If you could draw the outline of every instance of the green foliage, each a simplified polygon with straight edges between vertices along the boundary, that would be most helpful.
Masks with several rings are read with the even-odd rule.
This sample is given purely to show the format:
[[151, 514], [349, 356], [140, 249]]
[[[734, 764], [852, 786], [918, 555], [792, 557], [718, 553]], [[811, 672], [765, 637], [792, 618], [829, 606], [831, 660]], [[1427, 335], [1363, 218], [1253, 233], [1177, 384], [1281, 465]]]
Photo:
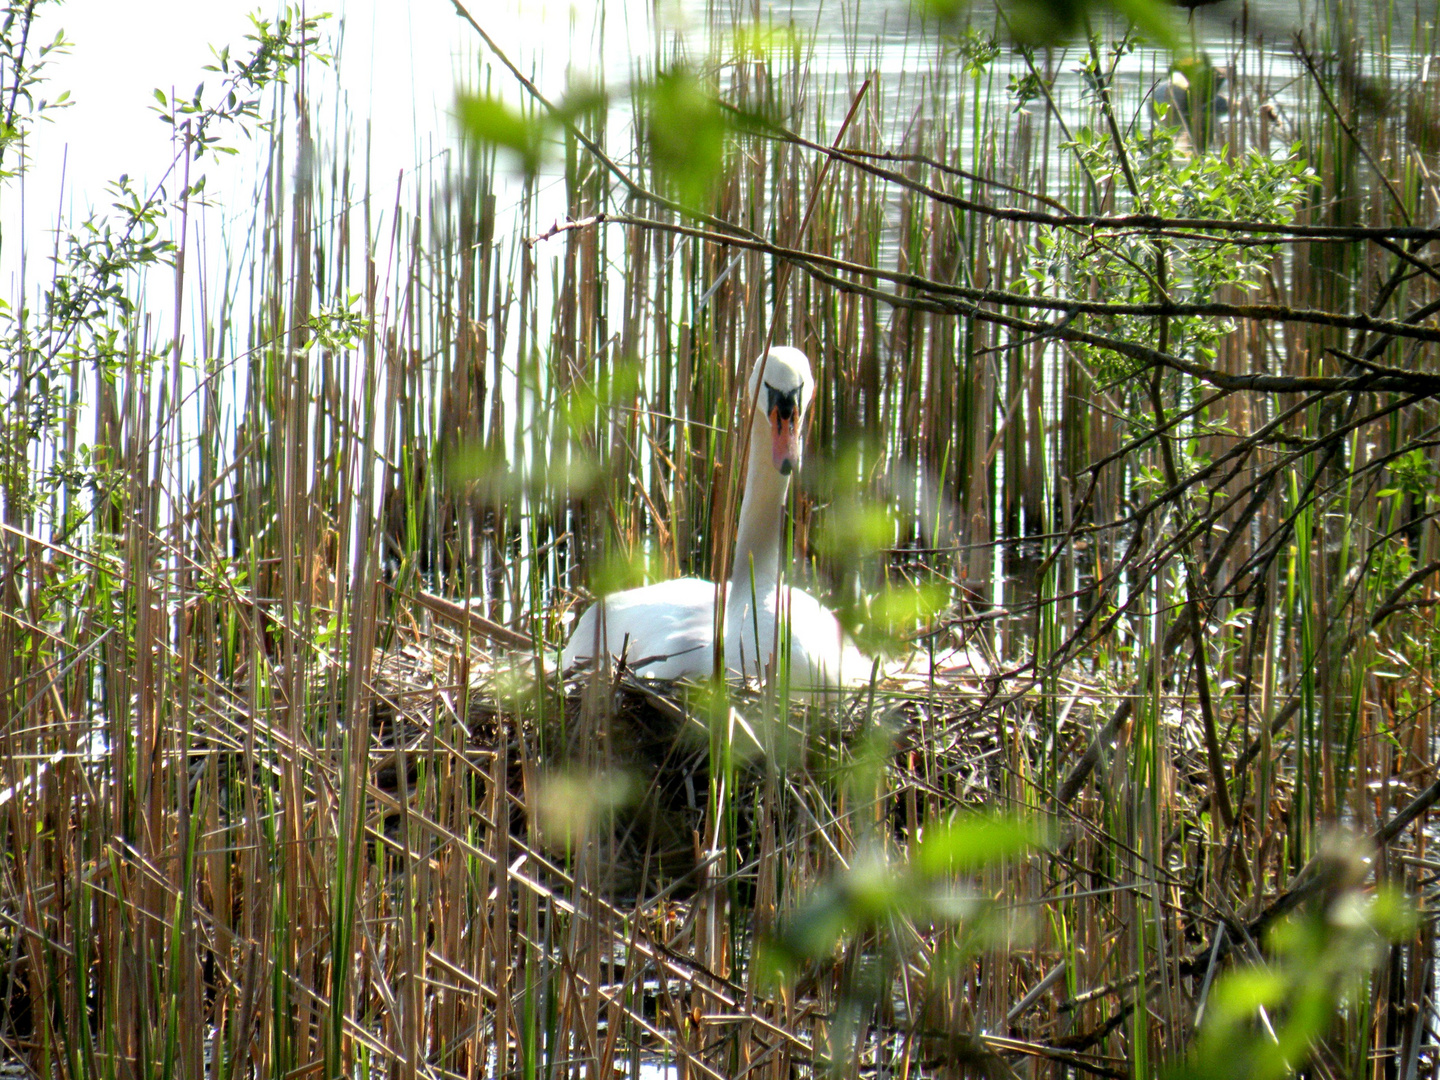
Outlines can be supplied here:
[[1435, 465], [1424, 451], [1416, 448], [1398, 456], [1388, 464], [1391, 485], [1379, 492], [1379, 497], [1387, 498], [1407, 495], [1422, 500], [1434, 493], [1437, 471]]
[[[1023, 46], [1044, 47], [1060, 45], [1085, 33], [1091, 21], [1113, 14], [1129, 22], [1154, 42], [1168, 48], [1173, 48], [1177, 41], [1171, 5], [1163, 0], [1003, 0], [1001, 7], [1004, 22], [1015, 41]], [[972, 7], [971, 0], [914, 0], [922, 12], [948, 22], [954, 22], [965, 18]]]
[[951, 47], [960, 59], [962, 69], [968, 74], [977, 77], [982, 74], [1000, 55], [1001, 49], [998, 40], [992, 35], [985, 33], [974, 27], [967, 27]]
[[244, 37], [252, 46], [243, 61], [234, 58], [228, 45], [212, 52], [215, 61], [204, 69], [224, 76], [218, 101], [208, 101], [205, 83], [200, 84], [189, 98], [157, 88], [153, 92], [158, 105], [153, 108], [163, 122], [173, 127], [183, 127], [196, 161], [207, 155], [235, 155], [239, 149], [221, 141], [223, 124], [238, 124], [239, 132], [268, 131], [270, 127], [260, 111], [261, 95], [269, 86], [286, 83], [288, 76], [306, 59], [328, 64], [330, 58], [315, 48], [319, 41], [319, 28], [328, 14], [307, 15], [300, 6], [287, 6], [283, 14], [272, 21], [256, 12], [249, 15], [252, 31]]
[[1388, 538], [1379, 543], [1373, 551], [1368, 569], [1369, 584], [1379, 596], [1387, 595], [1409, 576], [1414, 566], [1414, 557], [1404, 536]]
[[1034, 69], [1022, 74], [1012, 73], [1006, 91], [1014, 101], [1012, 111], [1019, 112], [1027, 108], [1030, 103], [1044, 97], [1046, 90], [1041, 76]]
[[68, 234], [61, 264], [46, 298], [46, 313], [52, 327], [62, 331], [71, 328], [98, 326], [112, 310], [124, 327], [136, 308], [129, 291], [132, 273], [155, 266], [170, 264], [176, 245], [161, 233], [168, 209], [160, 198], [143, 196], [126, 174], [111, 185], [111, 214], [90, 216], [82, 225], [80, 231]]
[[[74, 491], [87, 482], [103, 493], [109, 486], [104, 459], [68, 449], [49, 456], [45, 471], [32, 478], [31, 457], [37, 446], [67, 441], [50, 437], [71, 419], [69, 368], [77, 363], [92, 367], [105, 378], [114, 378], [123, 357], [141, 337], [135, 297], [141, 274], [171, 264], [176, 249], [167, 226], [172, 207], [164, 182], [143, 193], [124, 172], [110, 187], [110, 210], [90, 216], [77, 229], [64, 233], [40, 314], [0, 305], [0, 350], [13, 361], [4, 370], [12, 417], [24, 416], [23, 424], [9, 423], [0, 442], [0, 496], [13, 513], [26, 514], [44, 504], [49, 494], [60, 489]], [[254, 51], [237, 65], [224, 50], [215, 69], [228, 75], [218, 102], [206, 105], [203, 84], [189, 101], [181, 102], [157, 91], [162, 114], [171, 124], [186, 120], [194, 156], [227, 150], [218, 141], [224, 130], [247, 131], [262, 124], [255, 94], [286, 77], [317, 40], [318, 20], [290, 12], [273, 22], [252, 16]], [[62, 31], [31, 58], [24, 45], [37, 4], [10, 7], [0, 38], [0, 67], [6, 67], [14, 92], [0, 145], [67, 98], [63, 93], [52, 103], [34, 95], [48, 58], [69, 46]], [[143, 363], [164, 362], [169, 349], [161, 342]], [[181, 197], [200, 194], [205, 186], [200, 176]]]
[[734, 128], [731, 115], [721, 108], [712, 91], [693, 70], [676, 65], [639, 88], [638, 99], [644, 114], [652, 165], [664, 188], [685, 206], [698, 207], [707, 204], [722, 171], [728, 140]]
[[801, 962], [824, 960], [856, 936], [892, 927], [898, 922], [957, 924], [970, 918], [983, 922], [991, 916], [991, 904], [964, 883], [963, 876], [1013, 861], [1043, 842], [1041, 832], [1034, 823], [1003, 815], [961, 815], [929, 825], [907, 861], [894, 861], [880, 843], [870, 843], [852, 861], [850, 866], [813, 888], [762, 947], [758, 962], [771, 978], [789, 978]]
[[[1226, 757], [1245, 815], [1230, 849], [1161, 840], [1171, 826], [1209, 834], [1195, 776], [1185, 646], [1157, 658], [1190, 568], [1166, 545], [1194, 519], [1156, 521], [1138, 562], [1107, 508], [1055, 538], [1041, 589], [996, 578], [995, 610], [965, 629], [1030, 670], [899, 680], [850, 695], [844, 727], [815, 730], [824, 710], [772, 711], [716, 681], [689, 696], [691, 750], [708, 752], [712, 799], [689, 795], [680, 848], [704, 848], [702, 891], [692, 906], [663, 895], [621, 914], [554, 879], [522, 837], [568, 852], [614, 839], [605, 826], [656, 779], [652, 769], [603, 768], [554, 769], [555, 691], [535, 659], [493, 672], [477, 711], [474, 659], [434, 623], [407, 627], [406, 579], [482, 588], [499, 618], [558, 628], [569, 552], [603, 546], [635, 554], [586, 571], [600, 594], [653, 579], [712, 543], [727, 402], [717, 372], [764, 319], [821, 347], [815, 442], [877, 419], [886, 440], [846, 463], [810, 518], [822, 564], [842, 577], [842, 616], [868, 649], [895, 642], [932, 615], [1004, 534], [999, 519], [1016, 495], [1061, 506], [1127, 419], [1148, 430], [1135, 394], [1094, 394], [1040, 341], [1033, 387], [984, 321], [861, 309], [814, 277], [779, 286], [769, 259], [713, 259], [710, 243], [620, 244], [618, 229], [554, 271], [480, 269], [508, 238], [467, 227], [461, 185], [444, 188], [418, 220], [399, 207], [392, 235], [415, 226], [369, 303], [345, 293], [352, 257], [380, 258], [373, 234], [329, 220], [303, 245], [282, 197], [261, 209], [251, 362], [193, 361], [143, 317], [144, 281], [170, 291], [174, 190], [135, 191], [123, 176], [109, 209], [60, 237], [55, 282], [39, 311], [0, 307], [6, 337], [0, 446], [6, 518], [38, 508], [40, 544], [12, 532], [10, 576], [22, 595], [3, 621], [13, 711], [5, 740], [17, 834], [41, 841], [5, 855], [8, 876], [32, 882], [36, 907], [7, 906], [35, 948], [12, 964], [12, 998], [69, 1025], [78, 1064], [37, 1074], [82, 1075], [160, 1059], [112, 1053], [135, 1030], [177, 1076], [177, 1039], [228, 1074], [302, 1072], [324, 1025], [327, 1076], [407, 1062], [434, 1072], [613, 1071], [572, 1034], [608, 1017], [607, 1046], [679, 1049], [723, 1076], [745, 1055], [796, 1071], [959, 1073], [960, 1028], [972, 1020], [1083, 1065], [1184, 1053], [1198, 979], [1158, 993], [1151, 974], [1192, 949], [1207, 913], [1267, 901], [1310, 849], [1300, 792], [1322, 789], [1295, 759], [1327, 744], [1342, 758], [1346, 732], [1290, 727], [1249, 767], [1237, 751], [1289, 698], [1297, 664], [1319, 685], [1328, 625], [1365, 631], [1360, 609], [1305, 595], [1281, 608], [1240, 587], [1203, 599]], [[1214, 984], [1195, 1074], [1274, 1073], [1301, 1067], [1312, 1042], [1385, 1054], [1362, 983], [1387, 941], [1410, 930], [1401, 902], [1347, 885], [1267, 941], [1268, 959]], [[1034, 287], [1064, 299], [1189, 298], [1265, 283], [1267, 249], [999, 223], [908, 193], [904, 268], [938, 280], [999, 281], [1034, 238]], [[995, 101], [983, 100], [948, 161], [1003, 183], [1001, 202], [1061, 205], [1199, 215], [1293, 214], [1291, 162], [1183, 156], [1172, 128], [1125, 144], [1142, 190], [1132, 198], [1108, 126], [1080, 131], [1073, 149], [1091, 171], [1060, 192], [994, 142]], [[743, 160], [733, 142], [751, 120], [714, 102], [715, 69], [676, 66], [630, 87], [623, 169], [689, 206], [704, 207], [728, 165], [742, 165], [772, 209], [803, 188], [808, 150]], [[1310, 502], [1279, 507], [1303, 522], [1275, 550], [1317, 559], [1291, 574], [1381, 595], [1432, 555], [1403, 526], [1435, 486], [1431, 459], [1359, 433], [1368, 472], [1351, 474], [1367, 512], [1377, 485], [1394, 530], [1330, 574], [1328, 526], [1352, 507]], [[1423, 603], [1364, 639], [1351, 666], [1386, 679], [1369, 709], [1388, 749], [1352, 784], [1336, 769], [1337, 806], [1388, 812], [1412, 794], [1433, 669], [1411, 641], [1372, 664], [1397, 627], [1431, 617]], [[1007, 873], [1042, 832], [1014, 817], [944, 815], [992, 775], [1045, 798], [1111, 707], [1111, 686], [1142, 706], [1095, 796], [1077, 799], [1064, 853]], [[748, 999], [739, 1014], [696, 983], [674, 1011], [606, 979], [564, 980], [596, 955], [620, 957], [659, 930], [657, 944], [748, 987], [752, 957], [790, 987], [782, 1042], [765, 1025], [782, 1003]], [[252, 65], [217, 53], [226, 88], [160, 103], [200, 153], [230, 153], [221, 119], [255, 130], [264, 82], [282, 82], [296, 55], [261, 33]], [[813, 244], [881, 267], [894, 191], [872, 174], [840, 165], [819, 185]], [[568, 149], [609, 99], [579, 93], [541, 116], [483, 98], [466, 132], [536, 172]], [[872, 500], [923, 439], [945, 444], [938, 484], [975, 484], [968, 532], [904, 556], [919, 512]], [[436, 552], [433, 566], [404, 565], [397, 604], [381, 601], [371, 477], [401, 476], [384, 500], [386, 547]], [[950, 52], [966, 92], [991, 92], [997, 41], [971, 31]], [[345, 355], [373, 332], [367, 311], [391, 312], [396, 336], [366, 385], [349, 381]], [[1045, 621], [1075, 627], [1079, 593], [1110, 624], [1063, 665]], [[1119, 454], [1118, 503], [1169, 484], [1156, 455]], [[995, 897], [1056, 927], [1024, 952], [984, 953], [1013, 928]], [[1225, 327], [1172, 316], [1165, 348], [1211, 356]], [[1188, 432], [1221, 430], [1219, 406], [1171, 440], [1183, 474], [1222, 454]], [[1302, 417], [1253, 448], [1262, 472], [1316, 435]], [[1197, 559], [1231, 536], [1247, 559], [1264, 527], [1229, 516], [1194, 546]], [[910, 124], [917, 155], [962, 131], [923, 105]], [[1081, 61], [1087, 105], [1105, 110], [1115, 87], [1097, 53]], [[601, 213], [646, 202], [583, 164]], [[1156, 318], [1075, 318], [1114, 334], [1157, 343]], [[298, 341], [288, 307], [302, 250], [315, 269]], [[737, 31], [736, 56], [799, 48], [793, 35]], [[312, 523], [341, 522], [330, 595]], [[1010, 83], [1017, 109], [1045, 98], [1047, 76], [1034, 69]], [[216, 355], [240, 354], [242, 313], [221, 316]], [[1179, 753], [1162, 773], [1124, 770], [1167, 739]], [[877, 107], [856, 145], [883, 152], [893, 128]], [[645, 354], [655, 380], [612, 358], [618, 340]], [[556, 358], [603, 375], [564, 391]], [[1084, 544], [1096, 581], [1056, 569]], [[880, 562], [944, 587], [877, 581]], [[687, 1049], [666, 1018], [696, 1008]], [[93, 403], [102, 429], [93, 448], [77, 437]], [[822, 128], [843, 99], [805, 99]], [[113, 991], [129, 970], [143, 971], [133, 1002]], [[877, 714], [907, 724], [904, 746], [883, 723], [851, 724]], [[1274, 412], [1226, 416], [1243, 435]], [[1211, 867], [1255, 867], [1245, 889]], [[550, 296], [586, 298], [551, 321]], [[1134, 1028], [1092, 1025], [1133, 1008]], [[759, 854], [740, 840], [752, 813]], [[1297, 641], [1294, 612], [1317, 627]]]
[[506, 151], [524, 175], [533, 177], [554, 157], [567, 129], [589, 115], [602, 112], [608, 107], [609, 96], [587, 84], [578, 84], [551, 110], [519, 110], [494, 95], [463, 93], [456, 98], [456, 117], [462, 135], [474, 149], [492, 148]]
[[311, 336], [306, 343], [307, 350], [317, 348], [332, 352], [341, 352], [358, 348], [363, 342], [370, 329], [370, 319], [360, 310], [363, 306], [363, 295], [356, 293], [348, 294], [343, 305], [322, 309], [309, 317], [306, 324]]
[[1364, 982], [1381, 962], [1390, 943], [1413, 935], [1417, 922], [1410, 900], [1390, 889], [1367, 894], [1359, 885], [1367, 870], [1354, 845], [1331, 839], [1320, 874], [1339, 873], [1343, 878], [1315, 909], [1282, 922], [1269, 935], [1267, 960], [1228, 973], [1216, 982], [1205, 1009], [1204, 1019], [1191, 1059], [1171, 1074], [1173, 1080], [1190, 1080], [1242, 1076], [1258, 1080], [1279, 1080], [1303, 1068], [1318, 1040], [1323, 1039], [1337, 1020], [1356, 1007], [1363, 1009]]
[[1082, 99], [1103, 110], [1107, 107], [1106, 99], [1112, 89], [1118, 62], [1135, 50], [1139, 43], [1135, 33], [1126, 33], [1102, 48], [1102, 38], [1098, 35], [1090, 35], [1087, 49], [1081, 53], [1078, 69]]
[[[1224, 290], [1255, 291], [1276, 249], [1262, 238], [1237, 244], [1233, 233], [1219, 239], [1159, 240], [1141, 230], [1105, 236], [1069, 229], [1049, 228], [1036, 231], [1019, 287], [1041, 296], [1087, 298], [1099, 295], [1116, 304], [1207, 302]], [[1281, 224], [1292, 223], [1308, 188], [1317, 180], [1307, 161], [1295, 155], [1269, 156], [1253, 150], [1233, 155], [1217, 153], [1184, 157], [1177, 152], [1174, 129], [1158, 124], [1152, 132], [1127, 141], [1126, 150], [1139, 191], [1128, 204], [1115, 211], [1152, 214], [1162, 217]], [[1077, 130], [1070, 147], [1097, 183], [1123, 193], [1127, 179], [1108, 130], [1086, 127]], [[1213, 357], [1218, 341], [1233, 329], [1229, 320], [1199, 316], [1169, 319], [1167, 351], [1206, 362]], [[1158, 348], [1160, 324], [1152, 315], [1092, 316], [1091, 328], [1118, 339]], [[1137, 361], [1081, 344], [1075, 349], [1103, 382], [1124, 378], [1136, 371]], [[1164, 288], [1158, 276], [1157, 258], [1165, 261]]]
[[[721, 105], [711, 79], [691, 64], [677, 62], [652, 76], [632, 78], [625, 95], [631, 101], [635, 121], [659, 191], [690, 211], [705, 210], [723, 174], [733, 138], [742, 131], [766, 129], [769, 121], [762, 115]], [[587, 84], [576, 84], [557, 105], [521, 110], [490, 94], [462, 94], [457, 98], [456, 113], [461, 132], [474, 148], [503, 150], [524, 175], [531, 177], [558, 158], [561, 145], [588, 119], [604, 113], [613, 101], [610, 95]], [[794, 35], [742, 28], [733, 36], [737, 56], [758, 56], [775, 49], [797, 49]]]
[[986, 867], [1005, 863], [1044, 843], [1043, 831], [1035, 821], [1008, 815], [990, 814], [958, 815], [947, 821], [936, 823], [925, 831], [914, 855], [914, 865], [919, 872], [930, 878], [963, 873], [974, 873]]
[[526, 176], [537, 173], [541, 165], [549, 125], [543, 116], [531, 116], [514, 109], [499, 99], [488, 95], [462, 95], [457, 102], [457, 117], [463, 133], [476, 144], [498, 147], [512, 153]]
[[[0, 164], [4, 161], [10, 146], [20, 141], [36, 120], [51, 119], [50, 112], [71, 105], [69, 90], [61, 91], [53, 100], [37, 96], [37, 91], [46, 80], [46, 68], [57, 58], [69, 52], [71, 44], [62, 28], [49, 41], [32, 48], [29, 41], [31, 28], [37, 15], [45, 7], [45, 0], [33, 2], [12, 2], [4, 6], [3, 29], [0, 33], [0, 82], [4, 85], [3, 114], [0, 118]], [[22, 161], [9, 168], [0, 168], [0, 183], [13, 177], [24, 167]]]

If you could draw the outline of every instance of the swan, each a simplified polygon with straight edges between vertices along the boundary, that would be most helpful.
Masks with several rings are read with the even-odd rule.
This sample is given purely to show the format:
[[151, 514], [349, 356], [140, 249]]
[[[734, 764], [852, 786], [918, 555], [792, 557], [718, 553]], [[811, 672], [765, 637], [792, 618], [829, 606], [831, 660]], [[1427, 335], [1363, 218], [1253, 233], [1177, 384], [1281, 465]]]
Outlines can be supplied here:
[[1207, 58], [1184, 58], [1172, 65], [1167, 79], [1156, 83], [1150, 95], [1150, 112], [1153, 120], [1188, 132], [1202, 150], [1218, 126], [1218, 120], [1229, 115], [1231, 102], [1225, 91], [1230, 76], [1228, 69], [1214, 67]]
[[[775, 346], [757, 360], [749, 380], [747, 402], [755, 403], [731, 579], [726, 588], [724, 631], [724, 666], [728, 676], [752, 679], [769, 673], [776, 640], [777, 613], [788, 634], [781, 637], [782, 657], [788, 650], [791, 687], [800, 690], [855, 685], [869, 680], [872, 665], [843, 630], [834, 614], [809, 593], [782, 584], [780, 553], [785, 502], [791, 475], [802, 465], [804, 418], [813, 398], [814, 382], [807, 356], [795, 347]], [[589, 607], [581, 617], [562, 655], [562, 671], [603, 653], [626, 656], [630, 668], [645, 676], [667, 680], [711, 677], [714, 667], [716, 585], [706, 579], [687, 577], [611, 594]]]

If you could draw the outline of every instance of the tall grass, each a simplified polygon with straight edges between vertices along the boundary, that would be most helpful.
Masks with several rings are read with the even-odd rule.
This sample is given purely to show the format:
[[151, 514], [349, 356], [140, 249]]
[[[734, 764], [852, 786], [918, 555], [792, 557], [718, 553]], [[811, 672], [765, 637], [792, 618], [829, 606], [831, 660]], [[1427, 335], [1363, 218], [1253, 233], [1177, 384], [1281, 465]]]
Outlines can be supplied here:
[[[991, 53], [989, 22], [950, 38], [917, 23], [899, 40], [848, 39], [843, 64], [823, 67], [807, 39], [753, 54], [730, 29], [752, 15], [715, 6], [696, 67], [726, 103], [769, 120], [738, 131], [703, 218], [677, 211], [653, 147], [617, 109], [575, 119], [555, 164], [574, 223], [540, 239], [538, 176], [507, 206], [493, 147], [446, 153], [396, 197], [382, 193], [348, 139], [324, 150], [301, 97], [275, 87], [255, 219], [220, 285], [195, 273], [211, 253], [165, 248], [159, 204], [116, 213], [125, 243], [70, 250], [42, 320], [9, 323], [0, 556], [0, 814], [0, 1044], [42, 1076], [602, 1075], [664, 1060], [687, 1076], [1025, 1073], [1145, 1075], [1184, 1058], [1219, 972], [1260, 956], [1270, 927], [1306, 902], [1333, 914], [1362, 886], [1398, 884], [1428, 903], [1432, 740], [1435, 425], [1430, 230], [1435, 214], [1433, 40], [1359, 50], [1338, 11], [1289, 52], [1216, 26], [1209, 50], [1235, 71], [1232, 107], [1208, 152], [1151, 123], [1144, 97], [1155, 72], [1109, 39], [1048, 53]], [[789, 711], [763, 696], [663, 695], [632, 680], [560, 682], [545, 669], [587, 595], [636, 574], [719, 573], [728, 552], [742, 379], [770, 334], [818, 362], [811, 459], [791, 511], [797, 565], [871, 643], [884, 637], [883, 598], [937, 589], [942, 610], [906, 624], [921, 662], [833, 710]], [[1432, 1070], [1433, 932], [1425, 917], [1386, 948], [1311, 1052], [1316, 1074]], [[924, 879], [911, 856], [961, 810], [984, 806], [1052, 823], [1029, 855], [972, 871], [959, 921], [872, 896]], [[156, 329], [124, 271], [148, 267], [205, 316], [202, 337]], [[665, 40], [635, 65], [637, 86], [674, 67], [682, 46]], [[466, 597], [470, 620], [421, 595]], [[294, 78], [327, 77], [296, 52]]]

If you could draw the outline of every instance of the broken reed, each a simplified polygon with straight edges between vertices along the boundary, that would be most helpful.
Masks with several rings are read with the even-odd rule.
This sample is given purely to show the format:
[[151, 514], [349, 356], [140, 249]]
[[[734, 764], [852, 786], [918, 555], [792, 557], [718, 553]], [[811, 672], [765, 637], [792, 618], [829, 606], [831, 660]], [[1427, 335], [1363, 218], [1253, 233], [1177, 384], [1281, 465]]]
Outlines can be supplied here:
[[[693, 1075], [788, 1074], [838, 1050], [851, 969], [881, 956], [867, 938], [809, 978], [805, 1003], [773, 997], [747, 961], [753, 940], [861, 848], [879, 816], [902, 847], [922, 825], [974, 802], [1058, 815], [1066, 842], [978, 885], [1010, 900], [1029, 928], [945, 968], [942, 931], [914, 926], [917, 949], [887, 975], [906, 1009], [865, 1028], [840, 1071], [942, 1050], [908, 1031], [1006, 1032], [1041, 1060], [1063, 1036], [1100, 1062], [1173, 1060], [1187, 1044], [1217, 919], [1257, 927], [1340, 818], [1364, 832], [1402, 808], [1433, 769], [1431, 634], [1435, 405], [1422, 394], [1223, 391], [1177, 371], [1096, 372], [1060, 314], [982, 300], [967, 315], [942, 285], [1024, 294], [1043, 239], [1083, 228], [995, 215], [1001, 208], [1102, 217], [1136, 209], [1119, 170], [1098, 179], [1076, 133], [1108, 131], [1103, 100], [1068, 75], [1087, 49], [962, 66], [931, 34], [914, 30], [901, 73], [878, 81], [820, 191], [806, 235], [795, 235], [831, 133], [888, 46], [852, 40], [841, 70], [819, 74], [805, 49], [727, 66], [726, 97], [814, 140], [741, 134], [712, 213], [759, 235], [760, 244], [678, 230], [693, 223], [624, 188], [574, 140], [566, 147], [564, 213], [620, 219], [527, 244], [546, 227], [542, 183], [503, 180], [492, 157], [441, 155], [382, 199], [348, 136], [324, 159], [305, 116], [280, 99], [255, 228], [223, 291], [186, 270], [177, 285], [211, 313], [189, 374], [137, 316], [107, 369], [53, 368], [76, 402], [55, 438], [95, 448], [94, 508], [65, 488], [29, 507], [8, 473], [0, 690], [6, 828], [2, 1040], [48, 1076], [340, 1073], [577, 1075], [658, 1054]], [[939, 583], [954, 614], [998, 607], [968, 630], [1010, 680], [881, 692], [880, 706], [913, 724], [877, 804], [836, 783], [819, 740], [809, 764], [751, 785], [717, 741], [697, 847], [715, 849], [711, 882], [688, 903], [614, 904], [591, 890], [611, 854], [598, 842], [557, 850], [538, 836], [534, 798], [556, 751], [555, 702], [538, 689], [485, 689], [500, 704], [487, 741], [476, 737], [477, 662], [405, 598], [417, 586], [461, 596], [552, 649], [605, 558], [649, 553], [658, 577], [710, 568], [739, 389], [774, 317], [774, 340], [800, 345], [819, 365], [808, 487], [795, 502], [795, 550], [820, 589], [860, 605], [886, 582]], [[1224, 131], [1232, 154], [1298, 145], [1317, 170], [1296, 223], [1387, 226], [1433, 220], [1434, 88], [1391, 68], [1338, 73], [1236, 39], [1210, 46], [1235, 66], [1237, 91]], [[1434, 299], [1425, 246], [1282, 241], [1254, 283], [1194, 299], [1405, 318]], [[1214, 342], [1215, 372], [1335, 377], [1385, 365], [1431, 372], [1431, 350], [1306, 322], [1235, 318]], [[1370, 1012], [1347, 1015], [1332, 1045], [1353, 1060], [1411, 1037], [1391, 1007], [1420, 999], [1432, 952], [1428, 925], [1372, 984]], [[648, 189], [660, 186], [625, 126], [592, 117], [586, 132]], [[1147, 131], [1144, 78], [1125, 66], [1110, 84], [1116, 130]], [[1364, 78], [1410, 87], [1416, 108], [1358, 128]], [[1381, 858], [1382, 872], [1415, 888], [1427, 845], [1417, 830]], [[874, 506], [894, 519], [865, 561], [824, 535], [857, 536]], [[800, 261], [779, 296], [772, 245], [841, 259], [839, 269]], [[1017, 112], [1001, 64], [1049, 85]], [[1108, 299], [1083, 258], [1062, 271], [1080, 298]], [[1230, 240], [1165, 240], [1181, 291], [1187, 251]], [[5, 465], [54, 459], [55, 446], [9, 446]], [[725, 61], [731, 12], [714, 13], [716, 61]], [[1062, 962], [1064, 978], [1037, 999], [1026, 995]], [[741, 812], [759, 823], [753, 848], [741, 844]], [[385, 674], [377, 648], [410, 665]], [[1100, 225], [1093, 254], [1120, 240]]]

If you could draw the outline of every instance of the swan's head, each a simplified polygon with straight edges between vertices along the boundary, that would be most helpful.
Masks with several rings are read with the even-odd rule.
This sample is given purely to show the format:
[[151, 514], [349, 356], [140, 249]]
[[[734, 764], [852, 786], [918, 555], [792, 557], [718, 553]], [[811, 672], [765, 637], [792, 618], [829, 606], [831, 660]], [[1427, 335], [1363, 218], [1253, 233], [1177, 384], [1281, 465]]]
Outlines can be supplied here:
[[753, 438], [763, 430], [770, 443], [773, 466], [787, 476], [800, 467], [803, 454], [804, 418], [813, 397], [814, 383], [808, 358], [800, 350], [787, 346], [775, 346], [757, 362], [749, 382], [749, 400], [756, 403]]

